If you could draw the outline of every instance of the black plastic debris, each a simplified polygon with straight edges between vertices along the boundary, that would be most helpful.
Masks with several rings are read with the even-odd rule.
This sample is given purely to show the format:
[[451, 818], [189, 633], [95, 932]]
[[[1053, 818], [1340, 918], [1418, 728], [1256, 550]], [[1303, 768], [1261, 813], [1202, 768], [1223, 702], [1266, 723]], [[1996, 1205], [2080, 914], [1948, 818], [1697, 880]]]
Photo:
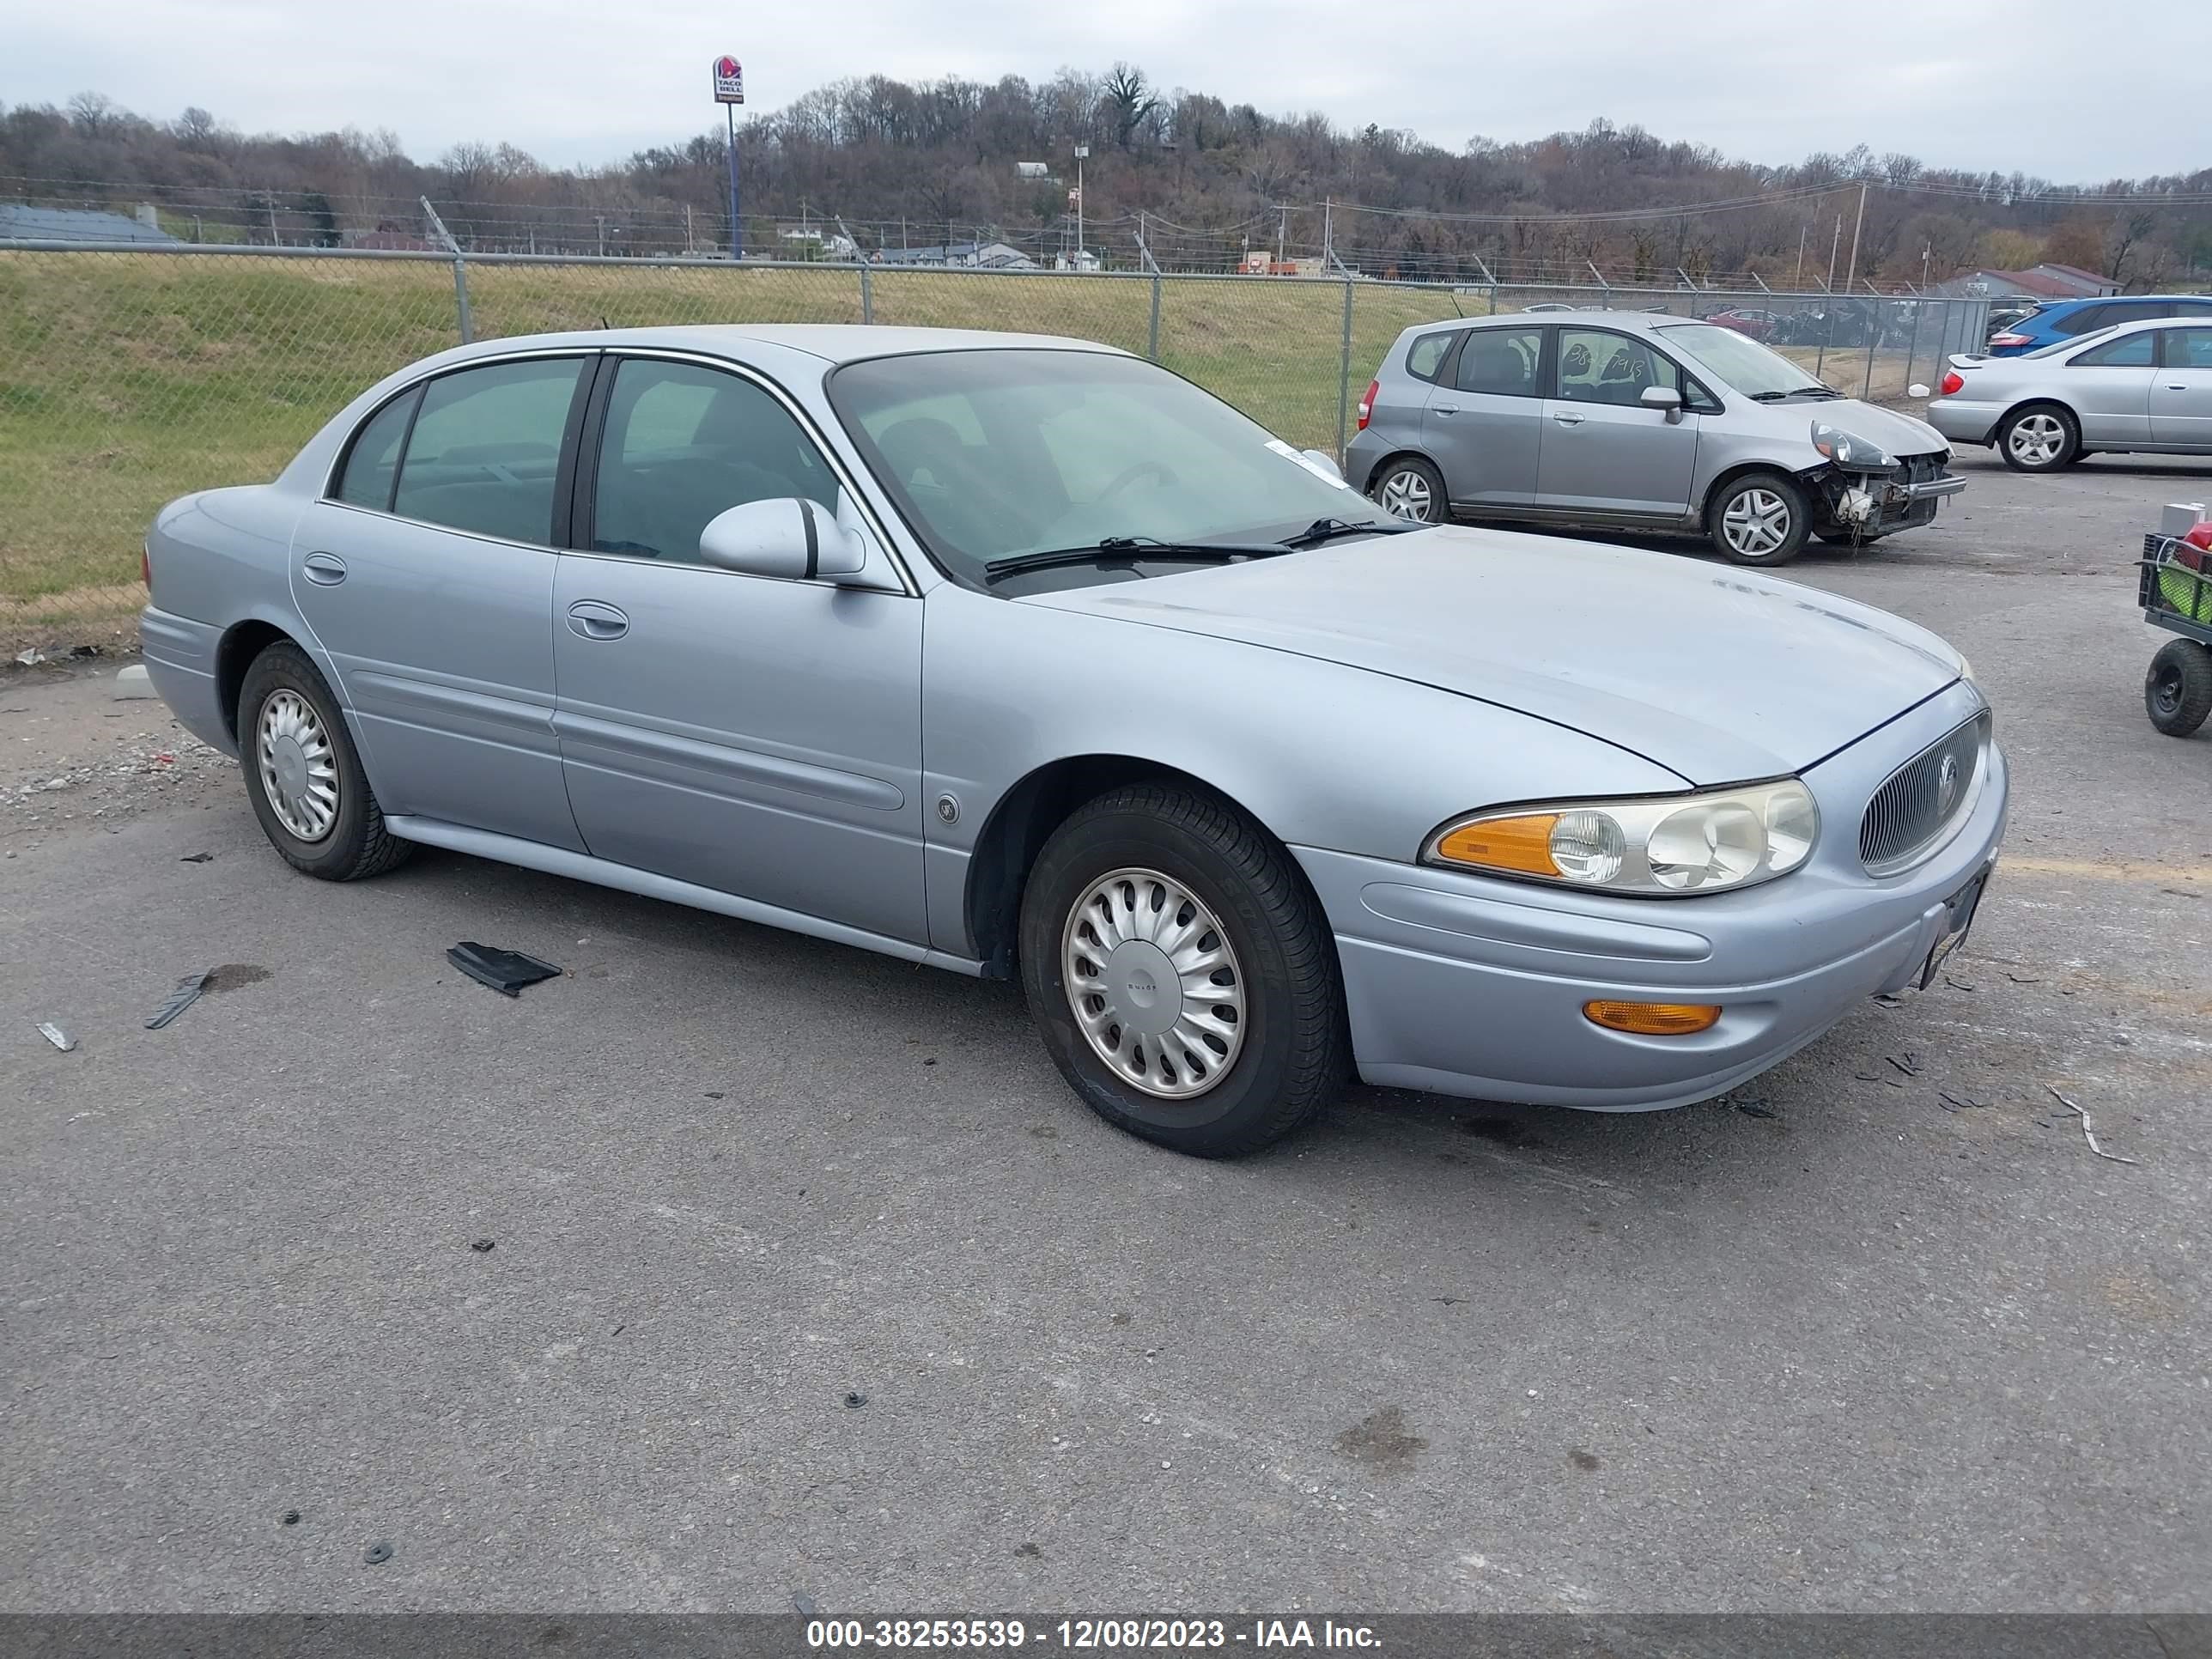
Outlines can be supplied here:
[[393, 1547], [388, 1541], [378, 1540], [370, 1544], [364, 1552], [364, 1559], [367, 1564], [373, 1565], [381, 1565], [392, 1558]]
[[867, 1403], [867, 1395], [856, 1390], [847, 1394], [844, 1397], [843, 1403], [847, 1408], [855, 1410], [863, 1408]]
[[495, 1248], [495, 1242], [489, 1237], [480, 1237], [471, 1242], [471, 1249], [477, 1254], [489, 1253]]
[[179, 981], [175, 988], [151, 1018], [144, 1023], [147, 1030], [161, 1030], [173, 1021], [201, 995], [209, 976], [204, 972], [186, 975]]
[[1753, 1118], [1771, 1120], [1778, 1118], [1779, 1114], [1765, 1103], [1757, 1101], [1735, 1103], [1735, 1109], [1739, 1113]]
[[286, 1510], [280, 1517], [280, 1524], [285, 1527], [297, 1526], [301, 1519], [301, 1512], [296, 1510]]
[[796, 1592], [792, 1598], [793, 1604], [797, 1612], [809, 1619], [819, 1618], [820, 1613], [818, 1603], [810, 1595], [803, 1592]]
[[178, 861], [203, 864], [212, 860], [214, 855], [210, 853], [203, 852], [182, 856]]
[[507, 951], [471, 941], [465, 941], [446, 952], [453, 964], [471, 978], [509, 997], [518, 997], [524, 988], [562, 975], [562, 968], [522, 952]]

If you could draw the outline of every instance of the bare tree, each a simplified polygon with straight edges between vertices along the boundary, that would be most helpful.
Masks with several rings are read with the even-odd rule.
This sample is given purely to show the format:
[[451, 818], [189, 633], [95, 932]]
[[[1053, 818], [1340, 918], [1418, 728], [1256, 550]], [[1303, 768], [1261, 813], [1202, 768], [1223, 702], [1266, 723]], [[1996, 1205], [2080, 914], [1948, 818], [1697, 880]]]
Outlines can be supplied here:
[[68, 116], [79, 131], [88, 137], [98, 137], [117, 120], [115, 106], [109, 96], [94, 91], [82, 91], [72, 96], [67, 103]]
[[1159, 106], [1142, 71], [1126, 64], [1117, 62], [1105, 81], [1103, 94], [1119, 149], [1130, 150], [1135, 132]]

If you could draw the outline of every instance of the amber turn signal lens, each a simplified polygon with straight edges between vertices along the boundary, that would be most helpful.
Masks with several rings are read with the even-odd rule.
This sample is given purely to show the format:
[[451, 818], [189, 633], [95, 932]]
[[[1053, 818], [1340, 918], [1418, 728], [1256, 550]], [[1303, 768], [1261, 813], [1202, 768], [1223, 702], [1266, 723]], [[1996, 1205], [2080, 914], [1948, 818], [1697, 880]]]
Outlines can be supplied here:
[[1662, 1036], [1689, 1035], [1704, 1031], [1716, 1024], [1723, 1011], [1720, 1006], [1594, 1000], [1584, 1004], [1583, 1013], [1591, 1022], [1607, 1029], [1635, 1034]]
[[1561, 873], [1550, 852], [1550, 838], [1559, 815], [1547, 813], [1483, 820], [1462, 825], [1445, 835], [1437, 845], [1437, 855], [1452, 862], [1553, 878]]

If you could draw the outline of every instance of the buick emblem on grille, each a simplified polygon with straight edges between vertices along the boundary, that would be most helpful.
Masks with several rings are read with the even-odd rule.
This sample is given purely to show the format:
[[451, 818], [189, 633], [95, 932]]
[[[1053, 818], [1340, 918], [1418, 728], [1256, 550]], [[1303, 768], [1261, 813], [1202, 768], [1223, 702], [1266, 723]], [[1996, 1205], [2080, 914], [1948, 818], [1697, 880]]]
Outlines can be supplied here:
[[1937, 780], [1937, 816], [1939, 820], [1947, 820], [1957, 805], [1960, 785], [1960, 765], [1956, 753], [1945, 753], [1942, 758]]

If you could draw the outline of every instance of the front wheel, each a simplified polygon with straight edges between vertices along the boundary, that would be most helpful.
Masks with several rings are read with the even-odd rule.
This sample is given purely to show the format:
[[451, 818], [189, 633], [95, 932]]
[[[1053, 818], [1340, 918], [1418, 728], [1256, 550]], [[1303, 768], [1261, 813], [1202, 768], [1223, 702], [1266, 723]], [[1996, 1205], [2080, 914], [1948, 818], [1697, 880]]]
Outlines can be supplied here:
[[2069, 411], [2054, 404], [2032, 404], [2007, 416], [1998, 428], [1996, 447], [2005, 464], [2014, 471], [2033, 473], [2056, 471], [2071, 464], [2080, 450], [2079, 428]]
[[1338, 1093], [1348, 1071], [1346, 1019], [1331, 933], [1316, 902], [1280, 846], [1224, 801], [1162, 781], [1119, 787], [1079, 808], [1050, 837], [1028, 877], [1019, 922], [1022, 978], [1031, 1013], [1049, 1054], [1077, 1094], [1110, 1124], [1174, 1150], [1204, 1157], [1234, 1157], [1261, 1149], [1298, 1127]]
[[1443, 477], [1431, 464], [1417, 457], [1401, 457], [1389, 463], [1373, 482], [1370, 495], [1393, 516], [1414, 523], [1441, 524], [1448, 518], [1448, 497]]
[[2162, 733], [2179, 738], [2191, 737], [2212, 714], [2212, 650], [2195, 641], [2178, 638], [2165, 644], [2154, 659], [2146, 678], [2145, 697], [2147, 712], [2153, 725]]
[[1717, 550], [1735, 562], [1756, 566], [1780, 566], [1796, 558], [1802, 550], [1811, 532], [1809, 505], [1796, 482], [1778, 473], [1753, 473], [1734, 481], [1717, 496], [1709, 507], [1709, 534]]

